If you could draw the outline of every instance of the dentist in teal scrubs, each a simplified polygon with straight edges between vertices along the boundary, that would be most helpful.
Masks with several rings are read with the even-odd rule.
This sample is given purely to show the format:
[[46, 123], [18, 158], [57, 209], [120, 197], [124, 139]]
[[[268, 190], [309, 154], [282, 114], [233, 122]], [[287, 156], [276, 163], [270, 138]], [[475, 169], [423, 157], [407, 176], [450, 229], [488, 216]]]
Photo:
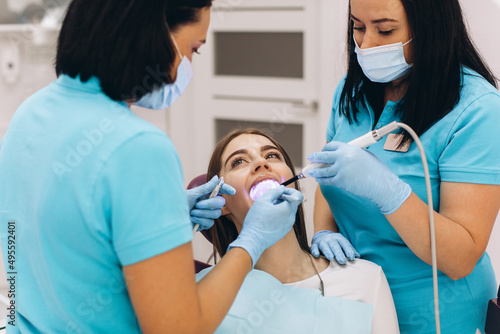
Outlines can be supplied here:
[[310, 171], [320, 185], [315, 202], [315, 234], [312, 248], [328, 254], [338, 231], [346, 236], [363, 258], [376, 263], [383, 268], [391, 288], [397, 310], [401, 333], [424, 334], [435, 333], [429, 223], [424, 174], [418, 149], [408, 134], [395, 132], [364, 150], [345, 143], [393, 121], [406, 123], [418, 133], [425, 149], [430, 170], [436, 232], [440, 317], [442, 334], [469, 334], [484, 330], [488, 301], [496, 296], [497, 285], [489, 256], [485, 251], [500, 205], [500, 97], [494, 77], [473, 45], [467, 33], [458, 0], [349, 0], [348, 72], [336, 90], [326, 138], [328, 143], [323, 150], [310, 156], [310, 161], [328, 163], [330, 167]]
[[[205, 42], [210, 19], [211, 0], [74, 0], [70, 4], [59, 35], [56, 63], [57, 80], [27, 99], [17, 110], [1, 143], [0, 152], [0, 225], [2, 251], [12, 288], [8, 333], [212, 333], [227, 313], [244, 279], [264, 250], [291, 231], [302, 195], [298, 191], [281, 187], [270, 191], [252, 206], [240, 237], [231, 244], [228, 253], [204, 279], [196, 284], [191, 241], [194, 221], [206, 228], [218, 217], [225, 202], [221, 196], [205, 200], [218, 182], [217, 176], [206, 185], [184, 192], [180, 161], [171, 140], [157, 128], [135, 116], [128, 107], [134, 103], [151, 109], [162, 109], [170, 106], [185, 90], [193, 74], [191, 65], [192, 57]], [[221, 194], [235, 194], [231, 186], [222, 186]]]

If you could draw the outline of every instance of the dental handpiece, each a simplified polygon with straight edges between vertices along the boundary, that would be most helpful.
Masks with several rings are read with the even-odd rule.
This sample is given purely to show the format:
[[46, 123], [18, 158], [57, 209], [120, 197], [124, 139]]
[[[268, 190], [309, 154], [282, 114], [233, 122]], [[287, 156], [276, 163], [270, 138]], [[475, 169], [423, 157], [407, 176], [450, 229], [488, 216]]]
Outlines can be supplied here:
[[[214, 189], [210, 194], [208, 198], [212, 198], [216, 197], [220, 190], [224, 182], [224, 177], [221, 177], [219, 182]], [[197, 231], [199, 227], [199, 224], [195, 224], [193, 229], [193, 233], [194, 235]]]
[[[357, 138], [347, 143], [350, 145], [356, 146], [363, 149], [377, 142], [384, 137], [390, 133], [400, 128], [396, 121], [394, 121], [379, 129], [374, 130], [369, 132], [364, 135]], [[310, 163], [302, 169], [301, 173], [286, 181], [280, 184], [286, 186], [290, 184], [308, 176], [307, 172], [313, 169], [327, 167], [331, 165], [327, 163]]]

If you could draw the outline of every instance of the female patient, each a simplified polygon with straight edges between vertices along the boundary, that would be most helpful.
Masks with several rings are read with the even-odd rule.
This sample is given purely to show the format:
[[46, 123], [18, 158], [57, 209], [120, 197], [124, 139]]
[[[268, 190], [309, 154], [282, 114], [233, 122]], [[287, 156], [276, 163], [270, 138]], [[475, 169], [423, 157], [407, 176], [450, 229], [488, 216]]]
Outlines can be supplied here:
[[[239, 327], [240, 332], [245, 333], [263, 323], [267, 315], [271, 319], [276, 319], [272, 332], [283, 330], [278, 319], [294, 322], [300, 319], [298, 314], [290, 314], [288, 307], [297, 307], [301, 315], [307, 314], [307, 297], [298, 297], [302, 293], [314, 293], [320, 302], [326, 298], [320, 296], [320, 291], [326, 296], [340, 297], [326, 299], [339, 301], [345, 303], [336, 305], [334, 309], [343, 309], [344, 313], [330, 317], [332, 323], [336, 319], [336, 326], [341, 326], [341, 322], [358, 322], [361, 312], [357, 305], [372, 305], [371, 326], [371, 333], [399, 333], [396, 312], [387, 281], [381, 267], [370, 262], [358, 259], [341, 266], [325, 259], [312, 257], [309, 252], [302, 207], [299, 206], [294, 229], [274, 245], [265, 251], [255, 265], [255, 270], [247, 278], [227, 317], [219, 328], [217, 333], [236, 332], [235, 322], [247, 322], [248, 327]], [[225, 182], [236, 189], [236, 194], [232, 196], [223, 195], [227, 201], [221, 216], [210, 230], [215, 250], [222, 257], [226, 252], [228, 246], [238, 235], [242, 228], [242, 223], [253, 202], [254, 193], [251, 189], [261, 182], [279, 184], [296, 174], [287, 152], [273, 139], [258, 129], [234, 130], [220, 141], [214, 151], [208, 168], [207, 179], [211, 179], [215, 174], [225, 178]], [[275, 284], [269, 295], [269, 300], [275, 304], [256, 302], [259, 293], [267, 283]], [[281, 288], [294, 291], [287, 301], [278, 306]], [[248, 317], [244, 318], [237, 312], [243, 308]], [[288, 310], [286, 315], [280, 317], [280, 310]], [[294, 306], [293, 296], [297, 296], [298, 304]], [[197, 278], [203, 277], [206, 272], [202, 271]], [[254, 332], [262, 334], [262, 327]], [[328, 309], [317, 304], [316, 308]], [[254, 313], [249, 305], [255, 305]], [[288, 187], [299, 187], [293, 184]], [[288, 287], [309, 288], [297, 289]]]

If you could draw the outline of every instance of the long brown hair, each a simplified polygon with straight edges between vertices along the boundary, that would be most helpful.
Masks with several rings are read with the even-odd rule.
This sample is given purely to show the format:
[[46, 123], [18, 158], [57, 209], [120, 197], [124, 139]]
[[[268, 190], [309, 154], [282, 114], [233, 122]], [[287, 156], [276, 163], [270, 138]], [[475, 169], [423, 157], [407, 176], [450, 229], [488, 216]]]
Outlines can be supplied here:
[[[222, 168], [222, 154], [231, 141], [237, 137], [246, 134], [263, 136], [271, 141], [278, 149], [282, 155], [286, 164], [291, 170], [294, 176], [295, 172], [291, 159], [281, 145], [269, 135], [259, 129], [253, 128], [235, 130], [226, 135], [217, 145], [213, 152], [208, 168], [207, 175], [207, 182], [214, 176], [219, 174]], [[224, 256], [230, 243], [234, 241], [238, 235], [237, 229], [232, 221], [223, 215], [218, 219], [210, 230], [214, 250], [218, 253], [220, 257]], [[300, 203], [297, 212], [295, 222], [293, 228], [300, 247], [305, 252], [310, 253], [307, 237], [303, 209]], [[295, 189], [300, 190], [299, 186], [295, 182]]]

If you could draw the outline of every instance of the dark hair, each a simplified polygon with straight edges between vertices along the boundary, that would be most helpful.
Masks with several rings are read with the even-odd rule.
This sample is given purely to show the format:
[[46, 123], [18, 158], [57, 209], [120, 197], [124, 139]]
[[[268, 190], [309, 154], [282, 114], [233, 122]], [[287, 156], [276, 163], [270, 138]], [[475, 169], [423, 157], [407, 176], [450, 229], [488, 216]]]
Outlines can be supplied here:
[[[248, 129], [242, 129], [234, 130], [223, 138], [217, 145], [212, 154], [207, 173], [207, 182], [214, 176], [219, 174], [222, 168], [222, 155], [226, 148], [232, 140], [241, 135], [247, 134], [263, 136], [271, 141], [278, 149], [283, 156], [285, 162], [295, 176], [295, 171], [291, 159], [281, 145], [269, 135], [258, 129], [250, 128]], [[210, 232], [214, 249], [221, 257], [224, 256], [230, 243], [236, 239], [238, 235], [237, 229], [232, 221], [224, 216], [216, 220]], [[310, 252], [308, 244], [303, 209], [301, 203], [297, 210], [295, 222], [293, 228], [300, 247], [304, 251], [308, 253]], [[297, 184], [295, 186], [297, 190], [300, 190]]]
[[79, 75], [81, 80], [86, 83], [93, 75], [100, 79], [101, 90], [113, 100], [138, 99], [165, 83], [173, 83], [170, 73], [176, 57], [176, 51], [169, 33], [183, 25], [197, 22], [202, 8], [211, 6], [213, 0], [73, 0], [69, 6], [59, 35], [56, 59], [56, 75], [66, 74], [75, 79]]
[[[419, 136], [427, 130], [437, 121], [449, 113], [459, 101], [462, 84], [462, 65], [470, 68], [486, 79], [491, 84], [496, 87], [495, 77], [482, 58], [470, 38], [465, 25], [459, 0], [401, 0], [407, 16], [412, 41], [410, 45], [413, 57], [413, 67], [402, 83], [406, 85], [406, 94], [398, 105], [398, 112], [401, 117], [401, 121], [413, 128]], [[384, 107], [384, 96], [385, 84], [371, 82], [364, 74], [357, 60], [353, 38], [353, 23], [351, 19], [351, 7], [349, 2], [347, 43], [348, 69], [346, 80], [341, 95], [339, 105], [339, 113], [345, 115], [350, 123], [357, 122], [358, 103], [366, 107], [365, 99], [371, 104], [377, 120]], [[406, 132], [404, 141], [409, 140], [410, 136]]]

